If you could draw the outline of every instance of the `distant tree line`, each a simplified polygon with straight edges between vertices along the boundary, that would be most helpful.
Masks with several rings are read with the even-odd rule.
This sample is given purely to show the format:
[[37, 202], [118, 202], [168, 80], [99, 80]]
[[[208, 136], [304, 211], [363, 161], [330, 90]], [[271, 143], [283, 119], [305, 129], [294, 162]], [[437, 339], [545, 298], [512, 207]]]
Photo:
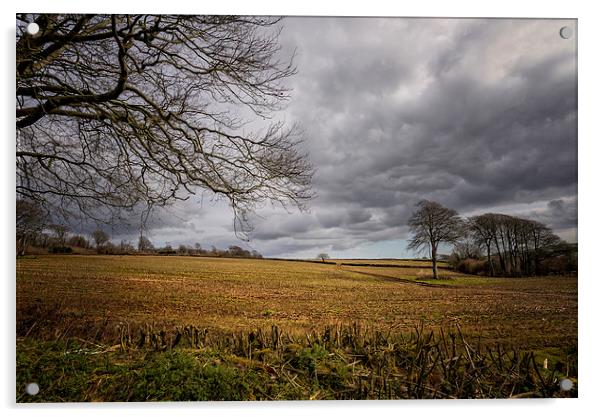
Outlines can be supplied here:
[[205, 256], [255, 258], [263, 258], [257, 250], [248, 250], [236, 245], [230, 246], [226, 249], [219, 249], [212, 245], [209, 249], [203, 249], [200, 243], [196, 243], [192, 246], [181, 244], [175, 249], [169, 244], [163, 247], [156, 247], [147, 236], [140, 236], [137, 246], [127, 240], [123, 240], [118, 244], [111, 242], [109, 234], [103, 230], [99, 229], [93, 231], [89, 238], [81, 234], [72, 233], [67, 225], [50, 223], [48, 215], [40, 205], [32, 201], [18, 199], [16, 206], [16, 250], [17, 256], [24, 256], [30, 248], [35, 248], [37, 252], [41, 250], [51, 253], [90, 253], [122, 255], [127, 254], [147, 254], [193, 256]]
[[512, 276], [520, 276], [543, 275], [553, 273], [569, 273], [577, 270], [577, 246], [564, 242], [545, 225], [537, 221], [522, 218], [498, 213], [488, 213], [467, 218], [464, 223], [465, 229], [464, 234], [460, 240], [456, 242], [450, 260], [457, 268], [466, 272], [486, 272], [491, 275]]
[[427, 250], [431, 256], [434, 278], [438, 278], [437, 268], [438, 250], [441, 243], [453, 245], [453, 251], [447, 259], [452, 267], [459, 271], [474, 274], [502, 276], [525, 276], [572, 273], [577, 271], [577, 245], [564, 242], [545, 225], [537, 221], [496, 213], [489, 213], [475, 216], [465, 219], [460, 217], [456, 211], [445, 207], [436, 202], [424, 200], [417, 204], [416, 209], [408, 222], [412, 236], [408, 248], [415, 250]]
[[138, 250], [139, 253], [156, 253], [162, 255], [196, 256], [227, 257], [252, 258], [264, 258], [257, 250], [247, 250], [235, 245], [231, 245], [226, 249], [219, 249], [212, 245], [211, 245], [210, 249], [203, 249], [200, 243], [196, 243], [192, 246], [181, 244], [176, 249], [171, 245], [167, 244], [166, 246], [159, 248], [154, 247], [148, 238], [142, 236], [139, 241]]

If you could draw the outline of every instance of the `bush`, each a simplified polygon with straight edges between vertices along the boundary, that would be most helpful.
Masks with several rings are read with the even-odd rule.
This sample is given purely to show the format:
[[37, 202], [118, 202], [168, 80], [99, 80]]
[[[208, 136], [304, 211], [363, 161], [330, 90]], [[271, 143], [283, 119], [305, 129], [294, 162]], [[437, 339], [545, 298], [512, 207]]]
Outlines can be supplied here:
[[49, 249], [50, 254], [51, 253], [55, 253], [53, 254], [62, 253], [72, 253], [73, 251], [71, 247], [67, 246], [54, 246]]
[[454, 264], [454, 269], [460, 272], [468, 274], [477, 275], [487, 275], [489, 271], [488, 270], [488, 264], [486, 260], [472, 259], [470, 258], [461, 260]]

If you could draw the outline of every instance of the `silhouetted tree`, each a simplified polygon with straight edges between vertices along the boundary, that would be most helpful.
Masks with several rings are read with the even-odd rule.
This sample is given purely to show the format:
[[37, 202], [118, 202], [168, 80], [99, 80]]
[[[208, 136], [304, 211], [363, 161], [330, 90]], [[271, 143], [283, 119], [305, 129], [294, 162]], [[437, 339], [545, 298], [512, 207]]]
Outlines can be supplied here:
[[326, 253], [321, 253], [316, 256], [317, 259], [321, 259], [323, 263], [326, 259], [330, 259], [330, 256]]
[[433, 277], [438, 280], [437, 257], [439, 244], [444, 243], [452, 244], [458, 241], [463, 235], [463, 222], [456, 211], [445, 207], [438, 203], [431, 201], [423, 200], [416, 204], [416, 209], [408, 221], [408, 225], [413, 236], [410, 241], [408, 248], [414, 250], [429, 250], [432, 262]]
[[490, 276], [494, 274], [494, 267], [492, 259], [492, 245], [493, 245], [496, 232], [496, 216], [490, 213], [472, 217], [467, 221], [468, 232], [475, 244], [483, 247], [486, 251], [489, 272]]
[[510, 276], [531, 275], [539, 274], [543, 258], [549, 251], [548, 249], [557, 245], [561, 242], [560, 238], [553, 233], [550, 228], [539, 222], [499, 213], [488, 213], [472, 217], [468, 221], [469, 234], [473, 243], [480, 246], [486, 250], [488, 267], [490, 274], [498, 274]]

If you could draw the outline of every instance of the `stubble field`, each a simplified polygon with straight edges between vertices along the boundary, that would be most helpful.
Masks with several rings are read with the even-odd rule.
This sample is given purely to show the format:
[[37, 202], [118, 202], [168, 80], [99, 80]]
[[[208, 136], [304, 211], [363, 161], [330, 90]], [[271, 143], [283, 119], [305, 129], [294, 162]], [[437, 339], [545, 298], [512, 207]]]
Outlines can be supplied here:
[[[33, 343], [76, 340], [109, 346], [121, 342], [123, 350], [124, 329], [127, 329], [127, 341], [136, 337], [140, 329], [150, 328], [167, 331], [188, 326], [210, 335], [240, 335], [259, 330], [273, 329], [291, 335], [305, 335], [331, 326], [362, 326], [377, 331], [404, 334], [425, 330], [460, 329], [468, 341], [486, 346], [506, 346], [566, 362], [567, 352], [576, 352], [577, 336], [577, 277], [491, 278], [462, 275], [447, 269], [440, 270], [443, 279], [436, 282], [430, 279], [427, 264], [404, 261], [354, 261], [355, 265], [337, 265], [308, 262], [188, 257], [122, 256], [71, 256], [24, 257], [17, 261], [17, 351], [28, 352]], [[17, 367], [31, 377], [31, 365], [24, 355]]]
[[151, 322], [161, 326], [192, 325], [226, 332], [275, 325], [288, 329], [303, 331], [332, 323], [358, 321], [382, 327], [408, 330], [419, 324], [438, 326], [458, 323], [466, 330], [478, 330], [481, 335], [497, 340], [519, 342], [523, 345], [568, 343], [577, 336], [577, 279], [564, 277], [526, 278], [519, 279], [474, 277], [447, 270], [440, 270], [443, 281], [428, 280], [429, 268], [407, 268], [323, 265], [318, 263], [215, 258], [132, 256], [47, 256], [19, 260], [17, 268], [17, 321], [30, 321], [23, 315], [34, 307], [50, 308], [59, 305], [65, 315], [92, 322], [128, 322], [133, 325]]

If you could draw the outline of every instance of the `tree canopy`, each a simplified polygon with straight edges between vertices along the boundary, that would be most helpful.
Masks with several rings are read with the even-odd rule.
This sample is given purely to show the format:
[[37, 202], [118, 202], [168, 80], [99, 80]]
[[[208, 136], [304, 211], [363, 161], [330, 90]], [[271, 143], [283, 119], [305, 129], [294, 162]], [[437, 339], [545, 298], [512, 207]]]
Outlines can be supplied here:
[[[505, 275], [530, 275], [540, 273], [541, 266], [545, 249], [561, 244], [561, 239], [551, 231], [549, 227], [537, 221], [522, 218], [498, 213], [487, 213], [468, 218], [468, 230], [471, 241], [486, 250], [488, 266], [490, 274], [499, 273]], [[497, 261], [493, 262], [494, 253]]]
[[431, 256], [434, 279], [438, 279], [437, 264], [437, 260], [438, 248], [440, 243], [454, 243], [463, 236], [463, 222], [458, 214], [455, 210], [447, 208], [436, 202], [423, 200], [416, 204], [416, 209], [408, 221], [408, 225], [413, 236], [407, 248], [415, 250], [429, 250]]
[[[311, 196], [310, 186], [312, 170], [308, 157], [300, 149], [299, 129], [272, 118], [290, 98], [285, 80], [296, 73], [291, 56], [283, 58], [278, 41], [278, 18], [229, 16], [17, 14], [16, 59], [17, 192], [21, 197], [61, 209], [61, 213], [82, 212], [93, 218], [106, 217], [108, 211], [134, 208], [144, 205], [164, 205], [204, 189], [227, 200], [234, 210], [236, 226], [245, 225], [248, 213], [264, 201], [302, 208]], [[26, 24], [34, 21], [40, 26], [40, 33], [27, 35]]]

